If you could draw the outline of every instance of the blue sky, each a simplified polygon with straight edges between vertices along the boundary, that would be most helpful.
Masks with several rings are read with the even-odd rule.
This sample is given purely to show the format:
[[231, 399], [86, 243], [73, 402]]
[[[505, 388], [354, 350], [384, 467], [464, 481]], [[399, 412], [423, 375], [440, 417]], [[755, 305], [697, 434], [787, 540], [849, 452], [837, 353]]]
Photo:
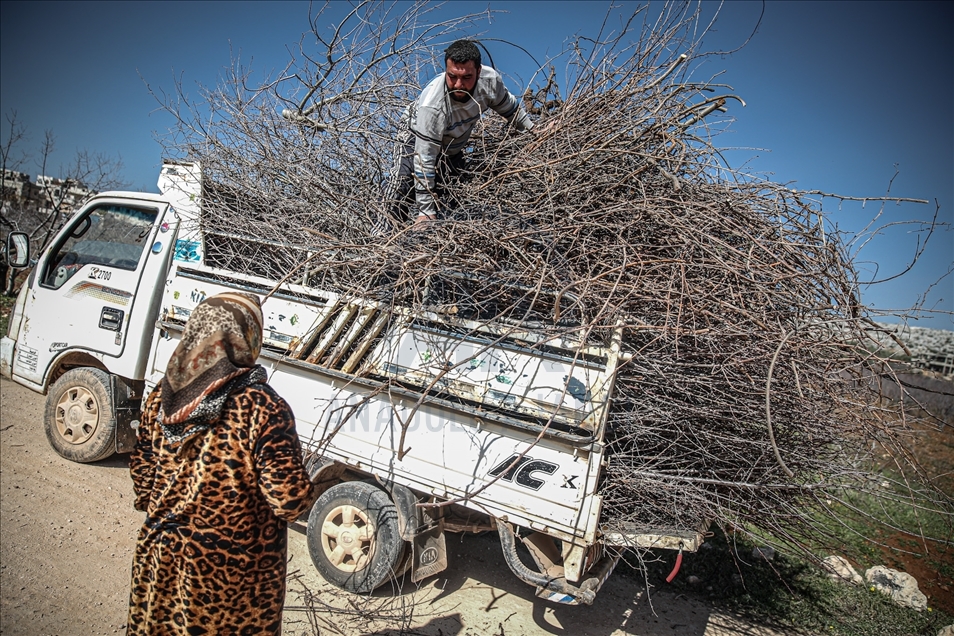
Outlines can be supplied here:
[[[705, 59], [696, 72], [707, 77], [717, 72], [748, 105], [730, 109], [736, 121], [717, 141], [733, 165], [799, 188], [861, 197], [884, 195], [892, 179], [891, 196], [931, 199], [932, 205], [887, 204], [882, 222], [932, 218], [938, 201], [941, 222], [954, 222], [954, 11], [951, 3], [777, 2], [725, 3], [705, 49], [735, 49], [747, 39], [762, 16], [757, 32], [740, 52]], [[5, 117], [14, 109], [31, 136], [22, 148], [36, 155], [47, 128], [56, 135], [58, 151], [48, 172], [54, 176], [79, 149], [121, 156], [130, 188], [154, 191], [162, 152], [154, 136], [171, 125], [145, 86], [172, 93], [176, 77], [196, 96], [198, 85], [214, 85], [235, 55], [262, 75], [282, 69], [308, 25], [308, 2], [161, 2], [4, 2], [0, 2], [0, 110]], [[486, 8], [506, 11], [484, 28], [486, 35], [520, 44], [540, 60], [559, 51], [566, 40], [576, 34], [596, 35], [609, 3], [596, 2], [452, 2], [441, 8], [442, 15], [461, 14]], [[941, 279], [954, 263], [954, 231], [935, 233], [919, 265], [899, 280], [862, 289], [863, 303], [885, 310], [910, 308], [928, 291], [926, 307], [954, 311], [954, 274]], [[917, 247], [917, 237], [902, 225], [877, 236], [859, 256], [863, 276], [887, 276], [903, 270]], [[512, 93], [523, 89], [535, 66], [524, 53], [500, 43], [489, 43], [497, 67], [506, 73]], [[879, 205], [825, 201], [829, 220], [850, 231], [860, 231], [877, 212]], [[951, 314], [925, 317], [915, 324], [954, 330]], [[332, 6], [330, 16], [340, 16], [350, 7], [342, 2]], [[28, 160], [21, 170], [35, 176], [37, 165]], [[627, 15], [637, 4], [616, 2]], [[705, 3], [707, 13], [718, 5]]]

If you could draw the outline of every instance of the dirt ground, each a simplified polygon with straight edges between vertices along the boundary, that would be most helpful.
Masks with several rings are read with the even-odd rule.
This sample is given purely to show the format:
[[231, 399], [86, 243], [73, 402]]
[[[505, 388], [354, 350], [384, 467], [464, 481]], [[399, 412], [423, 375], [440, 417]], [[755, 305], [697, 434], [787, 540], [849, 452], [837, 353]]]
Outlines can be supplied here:
[[[136, 534], [144, 516], [132, 508], [132, 490], [126, 455], [83, 466], [58, 457], [47, 443], [42, 426], [44, 397], [2, 378], [0, 382], [0, 635], [67, 635], [124, 634], [130, 569]], [[299, 636], [334, 634], [417, 634], [429, 636], [610, 635], [768, 636], [779, 633], [755, 626], [711, 609], [702, 602], [659, 589], [649, 599], [642, 584], [622, 576], [611, 577], [591, 607], [561, 606], [534, 598], [532, 589], [513, 576], [501, 557], [496, 535], [449, 535], [449, 569], [417, 585], [408, 581], [396, 589], [385, 586], [369, 598], [352, 597], [326, 584], [315, 571], [308, 554], [302, 522], [290, 527], [289, 577], [284, 634]]]

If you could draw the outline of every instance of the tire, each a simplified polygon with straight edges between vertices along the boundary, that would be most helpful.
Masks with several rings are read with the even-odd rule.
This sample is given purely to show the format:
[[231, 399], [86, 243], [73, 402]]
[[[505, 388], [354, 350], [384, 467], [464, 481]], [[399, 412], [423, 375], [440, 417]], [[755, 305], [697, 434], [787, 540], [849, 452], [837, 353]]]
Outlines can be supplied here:
[[82, 463], [96, 462], [115, 453], [116, 424], [109, 376], [106, 372], [93, 368], [76, 368], [66, 372], [54, 383], [47, 396], [44, 419], [44, 426], [47, 438], [54, 450], [63, 457], [69, 460]]
[[309, 516], [307, 534], [309, 553], [316, 568], [325, 580], [340, 588], [354, 593], [368, 594], [394, 576], [405, 553], [405, 544], [399, 533], [397, 510], [386, 492], [367, 482], [345, 482], [334, 486], [321, 495], [314, 505]]

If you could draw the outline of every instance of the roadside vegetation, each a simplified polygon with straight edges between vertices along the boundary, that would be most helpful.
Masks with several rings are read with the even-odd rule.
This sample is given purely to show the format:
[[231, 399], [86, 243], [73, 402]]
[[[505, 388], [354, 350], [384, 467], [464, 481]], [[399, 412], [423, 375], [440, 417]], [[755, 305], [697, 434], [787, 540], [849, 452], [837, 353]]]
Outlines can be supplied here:
[[[821, 559], [831, 553], [847, 557], [862, 578], [866, 569], [880, 565], [909, 573], [918, 580], [920, 590], [928, 596], [928, 610], [918, 611], [902, 607], [866, 583], [860, 586], [833, 580], [798, 550], [778, 551], [770, 561], [753, 556], [754, 548], [782, 543], [777, 538], [767, 537], [765, 543], [754, 541], [748, 533], [715, 529], [697, 554], [684, 554], [681, 569], [671, 583], [664, 581], [673, 569], [675, 557], [671, 552], [660, 552], [648, 557], [646, 581], [656, 590], [667, 589], [705, 600], [715, 606], [769, 626], [802, 633], [853, 636], [935, 636], [942, 627], [954, 624], [954, 539], [949, 517], [914, 507], [896, 471], [888, 464], [871, 469], [884, 478], [880, 485], [886, 492], [897, 491], [897, 498], [856, 493], [845, 499], [847, 505], [834, 503], [840, 524], [822, 519], [829, 536], [811, 547]], [[954, 423], [927, 417], [911, 426], [912, 448], [928, 482], [949, 499], [954, 493]], [[947, 390], [934, 394], [934, 402], [954, 402], [954, 383], [945, 380]], [[640, 579], [644, 575], [634, 568], [629, 574]], [[936, 383], [936, 379], [926, 376], [925, 382]], [[837, 552], [825, 547], [838, 544]], [[935, 542], [919, 537], [936, 537]]]
[[6, 335], [9, 317], [16, 299], [15, 297], [0, 294], [0, 336]]
[[[649, 565], [648, 581], [658, 589], [666, 588], [703, 599], [715, 606], [760, 624], [797, 632], [851, 636], [935, 636], [942, 627], [954, 623], [951, 613], [929, 602], [929, 609], [921, 612], [897, 605], [888, 597], [866, 585], [853, 585], [832, 580], [817, 567], [796, 554], [777, 554], [772, 561], [752, 558], [752, 549], [757, 546], [749, 540], [735, 535], [728, 536], [717, 530], [697, 554], [685, 555], [679, 575], [668, 585], [664, 580], [673, 567], [673, 555], [663, 555], [661, 561]], [[949, 569], [954, 561], [954, 551], [947, 546], [945, 567]], [[881, 563], [881, 555], [877, 555], [860, 570]]]

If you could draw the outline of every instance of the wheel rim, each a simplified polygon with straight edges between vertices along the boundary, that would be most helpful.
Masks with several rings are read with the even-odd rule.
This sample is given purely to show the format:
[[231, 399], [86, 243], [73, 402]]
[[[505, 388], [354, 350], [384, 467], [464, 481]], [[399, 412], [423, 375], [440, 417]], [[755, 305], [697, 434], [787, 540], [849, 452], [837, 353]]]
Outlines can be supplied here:
[[95, 433], [99, 419], [99, 405], [94, 395], [84, 387], [77, 386], [67, 389], [62, 395], [57, 405], [55, 420], [58, 432], [63, 439], [72, 444], [81, 444], [89, 440]]
[[321, 533], [323, 553], [335, 567], [344, 572], [355, 572], [362, 569], [368, 565], [374, 549], [374, 528], [367, 514], [359, 508], [346, 504], [337, 507], [330, 511], [322, 525]]

